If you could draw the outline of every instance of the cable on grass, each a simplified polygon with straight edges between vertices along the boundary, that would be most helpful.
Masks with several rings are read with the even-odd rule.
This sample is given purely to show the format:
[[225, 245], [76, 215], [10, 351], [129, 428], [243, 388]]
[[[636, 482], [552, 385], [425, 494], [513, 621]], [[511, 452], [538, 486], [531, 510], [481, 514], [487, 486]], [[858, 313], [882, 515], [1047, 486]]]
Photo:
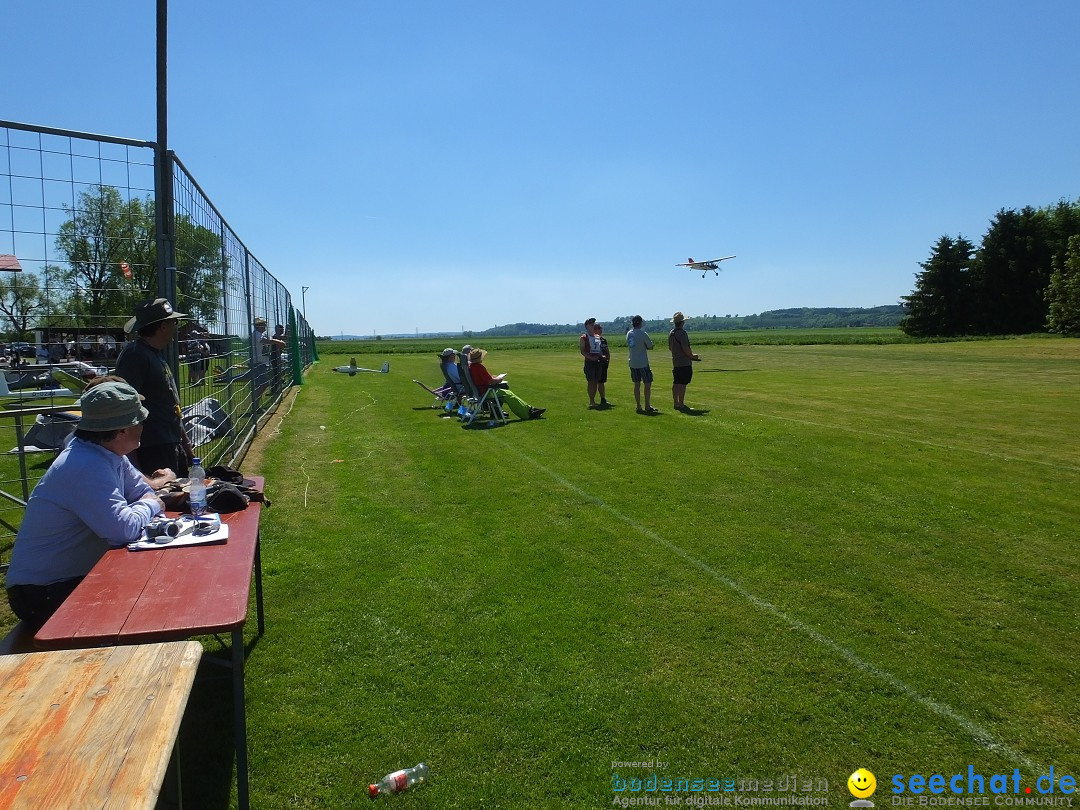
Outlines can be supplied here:
[[[361, 392], [369, 398], [370, 402], [349, 412], [335, 422], [331, 423], [328, 427], [333, 428], [343, 423], [355, 414], [374, 406], [378, 402], [369, 392]], [[310, 477], [305, 468], [308, 461], [305, 456], [299, 468], [305, 478], [304, 497], [304, 509], [308, 507], [308, 496], [310, 485]], [[320, 425], [320, 434], [313, 444], [320, 444], [328, 426]], [[328, 464], [343, 463], [343, 459], [335, 459], [330, 461], [316, 462]], [[370, 458], [376, 451], [370, 451], [365, 459]], [[289, 408], [290, 413], [295, 401], [295, 396]], [[280, 431], [280, 422], [274, 433]]]

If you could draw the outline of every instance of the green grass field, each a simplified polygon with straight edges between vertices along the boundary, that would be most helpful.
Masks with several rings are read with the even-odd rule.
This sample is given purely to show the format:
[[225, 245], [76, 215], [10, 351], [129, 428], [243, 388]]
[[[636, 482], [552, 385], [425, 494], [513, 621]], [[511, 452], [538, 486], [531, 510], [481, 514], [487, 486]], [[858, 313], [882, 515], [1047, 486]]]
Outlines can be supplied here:
[[[892, 775], [976, 773], [1021, 775], [1025, 787], [1045, 773], [1079, 775], [1080, 550], [1080, 341], [1044, 338], [936, 344], [727, 345], [690, 336], [703, 357], [686, 397], [696, 414], [672, 413], [667, 353], [654, 351], [656, 417], [636, 415], [623, 349], [615, 348], [606, 411], [590, 411], [573, 340], [485, 344], [491, 372], [509, 371], [513, 391], [548, 412], [542, 420], [467, 430], [428, 407], [432, 400], [410, 379], [438, 382], [434, 343], [422, 355], [388, 344], [360, 365], [391, 361], [391, 374], [346, 376], [328, 372], [349, 358], [327, 347], [256, 463], [273, 502], [262, 523], [268, 633], [254, 644], [246, 667], [252, 806], [261, 808], [354, 807], [366, 801], [366, 783], [422, 760], [431, 765], [432, 784], [392, 800], [397, 807], [601, 807], [637, 797], [695, 806], [718, 793], [692, 790], [693, 780], [758, 780], [758, 797], [795, 775], [836, 807], [851, 802], [845, 779], [859, 766], [875, 772], [877, 807], [890, 805]], [[225, 805], [229, 778], [199, 779], [201, 749], [229, 731], [227, 706], [185, 737], [185, 798], [201, 808]], [[651, 773], [673, 780], [670, 791], [645, 792]]]
[[[327, 372], [348, 357], [324, 352], [262, 461], [274, 502], [263, 525], [269, 623], [248, 664], [253, 792], [259, 807], [345, 807], [360, 803], [366, 782], [423, 759], [432, 766], [432, 784], [394, 802], [421, 807], [597, 807], [648, 793], [615, 792], [620, 779], [775, 780], [784, 775], [827, 781], [831, 804], [850, 802], [844, 780], [860, 765], [878, 775], [878, 805], [889, 802], [893, 774], [1021, 773], [1027, 786], [1053, 766], [1057, 776], [1079, 772], [1077, 659], [1080, 648], [1077, 528], [1080, 523], [1080, 341], [1022, 339], [930, 345], [707, 346], [686, 399], [698, 415], [672, 413], [665, 354], [655, 353], [657, 417], [637, 416], [621, 350], [607, 386], [614, 409], [589, 412], [580, 365], [573, 352], [494, 349], [486, 362], [492, 373], [507, 370], [515, 393], [549, 411], [542, 420], [476, 431], [439, 417], [411, 378], [437, 382], [435, 355], [390, 354], [391, 374], [348, 377]], [[671, 791], [684, 804], [714, 794]], [[652, 768], [614, 765], [653, 760]]]

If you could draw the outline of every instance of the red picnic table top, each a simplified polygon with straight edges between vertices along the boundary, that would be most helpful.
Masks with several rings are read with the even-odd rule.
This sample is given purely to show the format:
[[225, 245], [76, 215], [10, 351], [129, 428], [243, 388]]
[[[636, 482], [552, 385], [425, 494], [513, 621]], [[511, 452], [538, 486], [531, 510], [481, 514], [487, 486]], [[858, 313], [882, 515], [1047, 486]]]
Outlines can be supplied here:
[[[253, 502], [243, 511], [220, 515], [229, 528], [228, 542], [220, 545], [204, 545], [132, 552], [125, 548], [109, 550], [63, 604], [35, 636], [35, 645], [43, 650], [180, 640], [194, 636], [237, 630], [246, 622], [252, 574], [255, 570], [257, 591], [261, 591], [261, 566], [256, 566], [261, 503]], [[255, 476], [256, 487], [263, 488], [263, 479]]]

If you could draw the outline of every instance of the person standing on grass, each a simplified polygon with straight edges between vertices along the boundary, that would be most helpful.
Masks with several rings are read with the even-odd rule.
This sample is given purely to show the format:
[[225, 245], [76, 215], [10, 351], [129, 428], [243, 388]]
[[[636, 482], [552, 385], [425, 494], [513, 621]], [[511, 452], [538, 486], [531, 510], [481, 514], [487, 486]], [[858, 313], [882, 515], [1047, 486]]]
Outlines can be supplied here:
[[[639, 315], [635, 315], [632, 320], [632, 329], [627, 332], [626, 337], [629, 354], [629, 364], [631, 379], [634, 384], [634, 393], [638, 414], [657, 414], [659, 410], [651, 406], [651, 388], [653, 379], [647, 351], [654, 348], [653, 340], [643, 328], [643, 318]], [[642, 406], [641, 389], [644, 383], [644, 409]]]
[[691, 381], [693, 371], [692, 362], [701, 360], [699, 356], [692, 352], [688, 335], [684, 328], [685, 317], [682, 312], [676, 312], [672, 319], [673, 327], [668, 336], [668, 345], [672, 356], [673, 372], [673, 382], [672, 389], [674, 410], [687, 411], [684, 400], [686, 388]]
[[271, 346], [270, 352], [273, 392], [276, 396], [283, 388], [284, 379], [283, 381], [282, 367], [283, 351], [286, 345], [286, 330], [284, 324], [276, 324], [275, 331], [271, 339], [274, 341]]
[[604, 390], [607, 380], [610, 362], [610, 351], [607, 340], [603, 335], [602, 325], [597, 322], [594, 327], [596, 336], [600, 342], [601, 348], [600, 368], [598, 380], [598, 391], [601, 397], [601, 407], [610, 407], [604, 395]]
[[584, 322], [585, 332], [579, 337], [579, 350], [584, 359], [584, 374], [587, 381], [587, 387], [589, 399], [589, 408], [594, 410], [597, 406], [596, 399], [597, 392], [600, 396], [600, 407], [607, 407], [604, 384], [600, 382], [603, 353], [603, 345], [599, 336], [596, 331], [596, 318], [589, 318]]
[[254, 364], [252, 376], [255, 382], [255, 390], [253, 395], [254, 411], [258, 410], [261, 396], [269, 386], [271, 379], [270, 367], [271, 355], [274, 348], [284, 349], [285, 345], [284, 341], [266, 334], [267, 322], [265, 318], [258, 316], [253, 319], [252, 343], [253, 359]]
[[141, 472], [150, 475], [163, 468], [173, 470], [179, 477], [187, 476], [189, 462], [193, 454], [189, 439], [182, 424], [179, 391], [164, 351], [175, 338], [179, 319], [188, 316], [174, 311], [166, 298], [160, 298], [138, 305], [135, 316], [125, 324], [125, 332], [137, 335], [137, 339], [126, 344], [117, 361], [116, 373], [144, 397], [149, 416], [144, 427], [142, 442], [132, 453], [132, 461]]
[[87, 389], [79, 400], [82, 415], [71, 443], [63, 450], [33, 490], [15, 540], [5, 585], [13, 613], [36, 630], [46, 622], [109, 548], [120, 548], [141, 538], [145, 525], [164, 511], [164, 504], [127, 457], [139, 447], [149, 414], [135, 388], [122, 382], [104, 381]]

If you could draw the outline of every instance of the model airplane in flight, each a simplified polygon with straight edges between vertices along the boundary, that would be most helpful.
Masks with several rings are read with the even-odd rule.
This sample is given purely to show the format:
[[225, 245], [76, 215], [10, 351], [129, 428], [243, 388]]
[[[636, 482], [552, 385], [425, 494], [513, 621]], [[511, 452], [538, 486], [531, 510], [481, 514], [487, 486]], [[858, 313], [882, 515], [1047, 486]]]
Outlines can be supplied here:
[[333, 372], [349, 374], [351, 376], [355, 376], [358, 372], [381, 373], [389, 373], [389, 362], [384, 362], [381, 369], [377, 370], [373, 369], [358, 367], [354, 357], [350, 359], [350, 364], [332, 368]]
[[696, 261], [692, 258], [688, 258], [688, 263], [677, 264], [676, 266], [685, 267], [697, 271], [702, 271], [702, 277], [704, 278], [708, 271], [712, 271], [718, 276], [720, 268], [718, 263], [737, 257], [734, 255], [705, 261]]

